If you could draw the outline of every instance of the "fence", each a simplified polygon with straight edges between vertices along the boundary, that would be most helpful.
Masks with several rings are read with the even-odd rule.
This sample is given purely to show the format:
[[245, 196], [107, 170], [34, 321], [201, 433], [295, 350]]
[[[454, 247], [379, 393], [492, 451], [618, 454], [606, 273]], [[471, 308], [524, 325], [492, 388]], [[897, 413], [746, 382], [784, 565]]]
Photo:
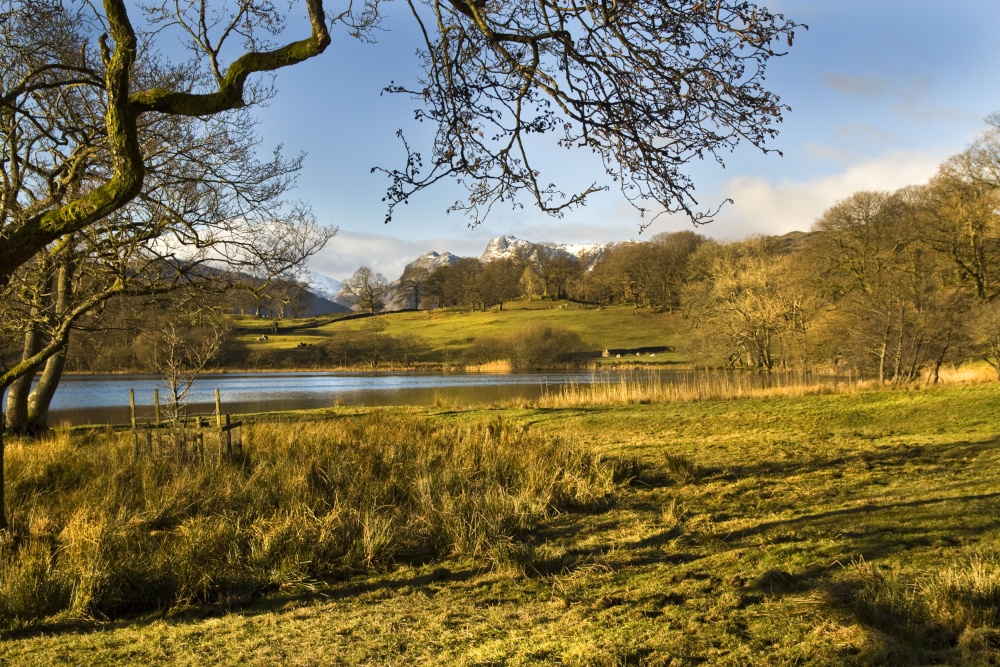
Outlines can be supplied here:
[[154, 391], [154, 418], [145, 422], [138, 419], [136, 413], [134, 391], [130, 389], [129, 393], [130, 401], [131, 429], [136, 460], [143, 457], [171, 460], [182, 463], [198, 463], [240, 460], [243, 456], [242, 421], [233, 421], [230, 415], [222, 413], [219, 389], [215, 390], [215, 412], [211, 415], [191, 415], [161, 422], [160, 415], [158, 391]]

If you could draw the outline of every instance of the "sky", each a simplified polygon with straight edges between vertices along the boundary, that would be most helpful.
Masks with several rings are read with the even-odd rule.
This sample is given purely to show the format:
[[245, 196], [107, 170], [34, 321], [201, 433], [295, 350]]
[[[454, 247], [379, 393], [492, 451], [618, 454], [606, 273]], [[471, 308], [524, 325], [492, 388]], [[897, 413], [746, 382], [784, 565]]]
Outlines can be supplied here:
[[[984, 117], [1000, 108], [1000, 50], [993, 34], [1000, 23], [1000, 1], [976, 0], [954, 3], [905, 0], [758, 0], [762, 4], [810, 27], [796, 32], [794, 47], [768, 65], [767, 86], [791, 107], [770, 146], [784, 153], [764, 155], [748, 146], [726, 156], [725, 170], [713, 162], [693, 163], [688, 171], [695, 179], [698, 199], [706, 205], [733, 199], [712, 222], [696, 231], [717, 239], [737, 239], [753, 233], [778, 234], [808, 229], [829, 206], [859, 190], [890, 190], [927, 181], [946, 158], [961, 151], [987, 128]], [[321, 223], [339, 227], [338, 235], [310, 264], [313, 271], [342, 280], [364, 263], [394, 280], [407, 262], [430, 250], [478, 257], [490, 238], [506, 234], [537, 242], [596, 243], [647, 238], [657, 233], [692, 229], [684, 216], [662, 216], [640, 235], [640, 217], [615, 189], [596, 195], [588, 205], [556, 219], [530, 209], [498, 208], [483, 224], [471, 229], [467, 218], [445, 210], [464, 193], [449, 183], [421, 192], [384, 225], [386, 177], [370, 171], [373, 166], [400, 166], [404, 155], [395, 131], [403, 129], [420, 150], [421, 127], [413, 121], [414, 102], [401, 96], [380, 94], [389, 81], [412, 83], [419, 74], [414, 27], [403, 2], [385, 3], [387, 20], [375, 43], [360, 43], [339, 30], [324, 55], [278, 73], [276, 97], [256, 113], [263, 147], [281, 144], [288, 153], [307, 153], [295, 197], [310, 204]], [[554, 178], [601, 180], [604, 172], [589, 156], [542, 145], [541, 158]]]

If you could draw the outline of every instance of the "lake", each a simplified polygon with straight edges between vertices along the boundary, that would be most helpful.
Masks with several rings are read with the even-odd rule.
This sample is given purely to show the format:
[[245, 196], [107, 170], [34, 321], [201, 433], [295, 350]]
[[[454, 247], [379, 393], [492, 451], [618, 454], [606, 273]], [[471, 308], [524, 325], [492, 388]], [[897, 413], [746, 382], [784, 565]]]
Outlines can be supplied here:
[[[567, 385], [588, 385], [596, 383], [617, 383], [623, 380], [677, 382], [692, 379], [692, 372], [671, 370], [611, 371], [550, 372], [498, 374], [478, 373], [356, 373], [340, 372], [229, 373], [205, 375], [196, 381], [189, 396], [189, 414], [206, 414], [214, 411], [214, 391], [220, 391], [224, 412], [232, 414], [331, 407], [337, 405], [373, 406], [454, 404], [460, 406], [491, 404], [513, 399], [533, 400]], [[150, 375], [70, 375], [63, 378], [51, 405], [50, 423], [90, 424], [127, 423], [129, 419], [129, 390], [134, 389], [138, 418], [152, 419], [155, 390], [159, 387], [161, 406], [166, 404], [167, 391], [158, 377]], [[780, 374], [752, 374], [755, 384], [796, 383], [802, 376]], [[731, 375], [725, 371], [699, 372], [698, 377]], [[842, 382], [847, 378], [811, 377], [812, 380]]]
[[[461, 405], [490, 404], [509, 399], [533, 399], [565, 385], [620, 381], [624, 374], [634, 378], [636, 372], [566, 372], [501, 374], [465, 373], [329, 373], [325, 372], [233, 373], [205, 375], [196, 381], [188, 397], [190, 414], [214, 412], [214, 391], [219, 388], [224, 411], [233, 414], [268, 411], [319, 408], [341, 405], [373, 406], [384, 405], [432, 405], [439, 402]], [[153, 412], [154, 390], [159, 388], [161, 406], [166, 403], [167, 391], [158, 377], [150, 375], [68, 375], [63, 378], [52, 402], [49, 423], [94, 424], [125, 423], [129, 421], [129, 390], [134, 389], [138, 418], [150, 418]]]

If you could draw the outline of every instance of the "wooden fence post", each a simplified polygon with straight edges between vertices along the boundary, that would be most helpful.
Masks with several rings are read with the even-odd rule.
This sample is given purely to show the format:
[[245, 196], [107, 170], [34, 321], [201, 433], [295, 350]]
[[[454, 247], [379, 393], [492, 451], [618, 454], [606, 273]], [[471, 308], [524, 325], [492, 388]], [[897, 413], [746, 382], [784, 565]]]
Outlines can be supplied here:
[[136, 415], [134, 394], [134, 390], [130, 388], [129, 393], [130, 413], [131, 427], [133, 430], [137, 428]]
[[230, 425], [230, 416], [228, 413], [225, 418], [226, 426], [226, 436], [227, 454], [231, 460], [232, 458], [232, 431]]
[[160, 410], [159, 395], [158, 388], [154, 388], [154, 420], [156, 425], [159, 426], [160, 422]]

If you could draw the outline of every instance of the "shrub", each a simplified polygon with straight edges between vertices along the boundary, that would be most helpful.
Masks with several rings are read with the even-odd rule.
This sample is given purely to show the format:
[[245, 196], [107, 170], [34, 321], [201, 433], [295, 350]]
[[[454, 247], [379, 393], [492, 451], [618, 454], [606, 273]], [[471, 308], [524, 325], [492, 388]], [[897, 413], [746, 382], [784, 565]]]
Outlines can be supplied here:
[[524, 328], [508, 340], [510, 360], [515, 367], [522, 370], [530, 370], [541, 369], [557, 365], [574, 363], [576, 355], [586, 350], [583, 342], [577, 333], [561, 327], [542, 324], [535, 324]]
[[463, 359], [466, 364], [476, 366], [502, 360], [508, 361], [515, 370], [537, 370], [561, 366], [577, 364], [586, 347], [578, 334], [562, 327], [543, 324], [533, 324], [503, 338], [485, 337], [478, 339], [464, 351]]

